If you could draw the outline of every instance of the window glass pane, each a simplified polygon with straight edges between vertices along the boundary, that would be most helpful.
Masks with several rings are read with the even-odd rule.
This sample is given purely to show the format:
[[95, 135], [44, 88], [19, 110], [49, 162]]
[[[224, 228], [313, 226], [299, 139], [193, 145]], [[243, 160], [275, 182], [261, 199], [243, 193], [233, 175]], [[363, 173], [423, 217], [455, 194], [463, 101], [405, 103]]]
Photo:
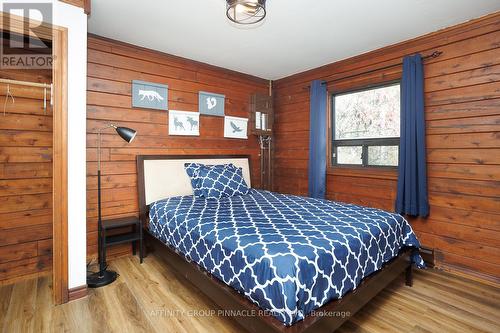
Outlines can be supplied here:
[[368, 164], [378, 166], [398, 166], [398, 146], [368, 146]]
[[360, 146], [340, 146], [338, 147], [337, 148], [337, 164], [347, 164], [362, 165], [362, 147]]
[[381, 138], [382, 137], [399, 137], [400, 127], [400, 84], [376, 88], [363, 91], [339, 95], [335, 96], [334, 100], [335, 114], [335, 139]]

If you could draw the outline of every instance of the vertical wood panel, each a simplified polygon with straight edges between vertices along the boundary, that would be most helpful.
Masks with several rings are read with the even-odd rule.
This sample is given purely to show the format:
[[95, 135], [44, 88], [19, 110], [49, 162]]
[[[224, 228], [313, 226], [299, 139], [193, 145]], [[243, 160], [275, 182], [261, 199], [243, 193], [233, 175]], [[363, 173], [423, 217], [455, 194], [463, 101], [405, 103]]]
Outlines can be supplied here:
[[[285, 78], [274, 83], [276, 116], [275, 191], [307, 195], [307, 170], [309, 123], [309, 96], [307, 85], [314, 79], [332, 80], [329, 85], [330, 92], [343, 91], [400, 78], [401, 67], [383, 68], [400, 63], [403, 55], [420, 52], [425, 55], [435, 50], [444, 51], [440, 57], [425, 61], [425, 82], [428, 176], [431, 209], [429, 219], [409, 219], [425, 246], [436, 248], [438, 266], [474, 273], [500, 282], [500, 265], [493, 254], [500, 252], [500, 162], [499, 158], [500, 138], [500, 79], [498, 73], [500, 58], [498, 39], [500, 32], [500, 13], [495, 13], [486, 17], [415, 39]], [[327, 177], [327, 196], [331, 199], [393, 210], [396, 184], [396, 172], [380, 172], [376, 170], [329, 169]]]
[[67, 30], [62, 28], [54, 29], [54, 53], [55, 59], [53, 69], [54, 95], [54, 128], [53, 139], [54, 143], [53, 186], [53, 228], [54, 238], [53, 261], [53, 278], [54, 300], [56, 304], [67, 303], [69, 298], [68, 285], [68, 262], [69, 258], [68, 253], [69, 248], [68, 243], [68, 150], [68, 77], [67, 73], [68, 59], [67, 55], [68, 43]]
[[[87, 235], [88, 243], [87, 256], [92, 259], [96, 256], [97, 190], [96, 184], [97, 156], [97, 130], [110, 122], [138, 130], [137, 138], [129, 145], [116, 135], [112, 129], [102, 134], [102, 152], [103, 194], [102, 200], [103, 218], [138, 214], [135, 159], [138, 154], [251, 154], [253, 184], [259, 184], [258, 159], [258, 145], [256, 137], [250, 135], [248, 140], [227, 139], [223, 137], [223, 117], [200, 116], [200, 137], [176, 136], [168, 136], [168, 111], [132, 108], [131, 104], [131, 81], [137, 79], [169, 85], [169, 108], [187, 111], [198, 111], [198, 91], [207, 91], [226, 95], [225, 110], [226, 115], [249, 118], [249, 103], [251, 94], [258, 92], [267, 92], [267, 81], [227, 70], [94, 36], [89, 36], [88, 43], [87, 158]], [[110, 249], [112, 258], [130, 253], [130, 247], [126, 245]]]

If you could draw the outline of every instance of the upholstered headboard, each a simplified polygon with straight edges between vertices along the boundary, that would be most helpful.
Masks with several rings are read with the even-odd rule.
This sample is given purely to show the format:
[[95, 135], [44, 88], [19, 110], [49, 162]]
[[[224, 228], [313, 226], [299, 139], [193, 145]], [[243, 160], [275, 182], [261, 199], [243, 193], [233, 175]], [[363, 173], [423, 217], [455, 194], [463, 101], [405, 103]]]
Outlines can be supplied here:
[[189, 195], [193, 194], [193, 192], [190, 180], [184, 169], [184, 164], [188, 162], [193, 162], [213, 165], [214, 164], [224, 164], [231, 163], [243, 169], [243, 175], [248, 185], [251, 186], [249, 156], [243, 155], [225, 155], [223, 156], [213, 155], [137, 155], [137, 162], [139, 202], [141, 218], [147, 213], [147, 206], [155, 201], [174, 196]]

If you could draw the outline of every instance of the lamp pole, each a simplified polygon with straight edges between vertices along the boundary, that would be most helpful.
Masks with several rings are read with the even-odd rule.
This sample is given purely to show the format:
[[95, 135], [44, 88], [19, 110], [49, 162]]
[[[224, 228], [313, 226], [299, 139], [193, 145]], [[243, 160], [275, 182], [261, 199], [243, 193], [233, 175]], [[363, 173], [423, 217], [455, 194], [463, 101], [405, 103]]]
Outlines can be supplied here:
[[103, 252], [104, 242], [103, 242], [101, 233], [102, 227], [101, 203], [101, 138], [101, 134], [102, 130], [109, 128], [110, 126], [106, 127], [98, 130], [98, 135], [97, 139], [98, 143], [98, 152], [97, 174], [98, 196], [98, 251], [99, 271], [101, 278], [106, 268], [105, 265], [105, 258], [103, 258], [104, 253]]
[[107, 270], [107, 267], [105, 255], [105, 241], [102, 232], [101, 193], [101, 143], [102, 139], [101, 132], [106, 129], [113, 127], [121, 138], [130, 143], [135, 137], [137, 131], [124, 127], [118, 127], [112, 124], [110, 124], [97, 130], [97, 175], [98, 197], [98, 251], [99, 271], [87, 275], [87, 283], [88, 287], [93, 288], [101, 287], [113, 282], [117, 278], [117, 273], [113, 271]]
[[101, 277], [102, 277], [106, 268], [106, 260], [104, 254], [104, 248], [105, 244], [102, 238], [102, 224], [101, 201], [101, 146], [102, 136], [101, 134], [103, 130], [107, 129], [112, 127], [116, 129], [117, 128], [114, 124], [109, 124], [109, 125], [98, 130], [98, 135], [97, 139], [98, 143], [98, 152], [97, 156], [98, 160], [97, 167], [98, 203], [98, 250], [99, 272]]

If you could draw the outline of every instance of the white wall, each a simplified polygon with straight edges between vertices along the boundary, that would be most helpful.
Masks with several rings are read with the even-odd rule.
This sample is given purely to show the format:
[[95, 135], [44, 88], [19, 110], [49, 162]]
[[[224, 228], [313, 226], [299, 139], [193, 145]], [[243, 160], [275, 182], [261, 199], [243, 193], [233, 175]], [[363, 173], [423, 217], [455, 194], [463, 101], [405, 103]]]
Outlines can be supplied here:
[[86, 284], [86, 93], [87, 71], [87, 15], [83, 13], [83, 9], [54, 0], [54, 24], [68, 29], [68, 158], [68, 268], [68, 279], [69, 288], [81, 286]]
[[37, 2], [46, 3], [52, 1], [53, 5], [53, 24], [68, 28], [68, 162], [68, 248], [69, 289], [86, 284], [86, 92], [87, 50], [87, 16], [82, 9], [56, 0], [35, 0], [21, 1], [11, 0], [9, 1], [0, 1], [0, 5], [6, 2], [32, 3]]

